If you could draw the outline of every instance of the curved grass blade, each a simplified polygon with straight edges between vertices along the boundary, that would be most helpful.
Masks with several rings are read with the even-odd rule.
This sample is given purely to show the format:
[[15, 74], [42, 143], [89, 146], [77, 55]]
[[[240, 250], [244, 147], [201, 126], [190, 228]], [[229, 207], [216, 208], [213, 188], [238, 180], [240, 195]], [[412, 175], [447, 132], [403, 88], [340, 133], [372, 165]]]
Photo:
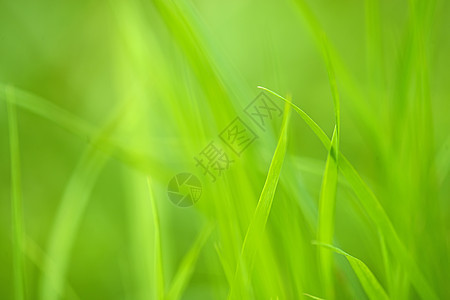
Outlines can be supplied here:
[[13, 275], [14, 293], [15, 299], [22, 300], [26, 298], [25, 287], [25, 274], [24, 251], [24, 227], [22, 203], [21, 177], [20, 164], [20, 152], [17, 120], [16, 109], [14, 101], [14, 96], [11, 89], [7, 88], [6, 92], [8, 101], [7, 103], [8, 121], [11, 168], [11, 198], [12, 228], [13, 262]]
[[167, 295], [166, 299], [171, 300], [176, 300], [180, 299], [194, 271], [196, 263], [202, 249], [206, 243], [214, 228], [212, 225], [208, 225], [200, 234], [188, 253], [184, 257], [175, 275]]
[[155, 281], [153, 285], [156, 291], [155, 299], [164, 299], [165, 288], [162, 255], [161, 238], [160, 221], [155, 199], [152, 191], [150, 179], [148, 176], [147, 180], [149, 192], [150, 200], [152, 208], [154, 229], [154, 234], [155, 238], [154, 245], [155, 249], [154, 250], [154, 279]]
[[389, 298], [383, 288], [368, 267], [360, 260], [337, 248], [333, 246], [327, 244], [319, 243], [313, 243], [322, 247], [333, 251], [337, 253], [345, 256], [352, 267], [367, 295], [370, 299], [377, 300], [389, 299]]
[[233, 281], [230, 288], [228, 299], [242, 299], [247, 294], [243, 291], [247, 283], [249, 274], [252, 268], [253, 262], [257, 249], [260, 244], [261, 240], [272, 206], [274, 196], [280, 175], [286, 151], [287, 143], [287, 131], [290, 114], [290, 106], [287, 102], [285, 108], [280, 136], [278, 142], [267, 176], [266, 180], [253, 216], [248, 227], [241, 250], [241, 254], [237, 264]]
[[[358, 198], [361, 204], [371, 219], [378, 227], [383, 234], [392, 253], [401, 264], [408, 274], [411, 282], [420, 296], [426, 299], [439, 299], [428, 281], [424, 276], [414, 260], [399, 237], [388, 216], [380, 203], [372, 191], [362, 179], [358, 173], [342, 153], [339, 153], [339, 168], [343, 175], [347, 180]], [[294, 109], [313, 131], [323, 144], [328, 151], [331, 146], [331, 142], [324, 132], [306, 113], [297, 106], [288, 100], [274, 92], [264, 87], [258, 87], [264, 90], [291, 104]]]
[[42, 300], [55, 300], [63, 297], [64, 290], [63, 289], [70, 258], [70, 252], [83, 216], [89, 201], [90, 193], [101, 170], [106, 160], [104, 156], [97, 152], [93, 152], [89, 149], [84, 154], [77, 166], [72, 176], [64, 193], [61, 204], [58, 210], [56, 217], [49, 239], [47, 250], [48, 255], [45, 264], [44, 272], [41, 283], [41, 292], [40, 296]]

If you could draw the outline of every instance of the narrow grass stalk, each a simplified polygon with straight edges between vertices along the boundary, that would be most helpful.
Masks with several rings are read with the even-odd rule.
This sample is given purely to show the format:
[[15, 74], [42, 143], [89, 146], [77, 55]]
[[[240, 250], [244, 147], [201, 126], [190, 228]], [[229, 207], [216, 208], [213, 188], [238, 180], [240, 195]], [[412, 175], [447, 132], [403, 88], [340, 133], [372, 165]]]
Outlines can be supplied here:
[[286, 103], [283, 119], [281, 131], [277, 146], [267, 175], [266, 180], [253, 216], [248, 227], [244, 240], [241, 251], [240, 259], [238, 260], [234, 277], [228, 297], [228, 299], [239, 299], [246, 296], [245, 290], [249, 274], [252, 268], [253, 262], [257, 249], [260, 244], [272, 205], [274, 196], [280, 175], [286, 151], [287, 143], [287, 131], [290, 113], [290, 105]]
[[107, 139], [118, 125], [125, 112], [122, 106], [119, 106], [102, 129], [99, 132], [91, 144], [87, 147], [77, 165], [66, 187], [52, 227], [47, 246], [47, 257], [40, 285], [40, 299], [45, 300], [54, 300], [63, 297], [64, 293], [65, 280], [70, 260], [70, 253], [85, 211], [89, 202], [91, 192], [96, 181], [107, 160], [107, 156], [103, 153], [97, 150], [98, 144]]
[[[106, 137], [106, 135], [100, 136], [96, 134], [98, 130], [94, 125], [53, 104], [49, 100], [42, 98], [27, 91], [22, 90], [15, 87], [7, 87], [14, 92], [14, 104], [19, 107], [50, 121], [70, 132], [85, 140], [96, 141], [92, 144], [99, 150], [106, 151], [116, 158], [134, 169], [149, 173], [156, 169], [161, 170], [167, 170], [167, 173], [157, 172], [160, 178], [164, 178], [172, 174], [176, 170], [168, 170], [167, 166], [162, 164], [156, 160], [149, 159], [148, 156], [134, 151], [130, 149], [125, 145], [116, 141]], [[7, 86], [0, 82], [0, 98], [7, 103], [12, 101], [4, 91]]]
[[17, 120], [16, 109], [14, 101], [14, 96], [11, 89], [7, 88], [6, 93], [9, 100], [7, 104], [10, 147], [11, 173], [11, 202], [12, 224], [13, 265], [14, 279], [14, 299], [21, 300], [25, 299], [25, 275], [24, 252], [24, 228], [22, 201], [21, 181], [20, 160], [20, 152]]
[[333, 251], [346, 257], [352, 268], [357, 276], [367, 295], [369, 299], [376, 300], [385, 300], [389, 299], [389, 298], [383, 288], [370, 270], [362, 261], [339, 249], [333, 246], [326, 244], [318, 243], [314, 243], [317, 245], [322, 247]]
[[148, 176], [147, 181], [149, 191], [149, 195], [152, 208], [153, 217], [154, 233], [154, 282], [153, 286], [155, 287], [155, 299], [164, 299], [165, 291], [163, 264], [162, 256], [161, 237], [160, 221], [155, 199], [152, 191], [150, 178]]
[[184, 257], [176, 273], [168, 291], [166, 299], [171, 300], [176, 300], [181, 299], [182, 295], [188, 284], [193, 272], [194, 272], [195, 266], [201, 251], [206, 243], [214, 228], [212, 225], [207, 225], [200, 234], [188, 252]]
[[[325, 170], [323, 178], [319, 203], [319, 216], [318, 237], [320, 242], [325, 243], [332, 243], [334, 232], [334, 217], [336, 201], [336, 192], [338, 180], [338, 164], [339, 152], [340, 130], [340, 100], [333, 67], [329, 52], [329, 47], [327, 38], [323, 32], [322, 37], [322, 51], [329, 79], [335, 111], [335, 127], [331, 142], [331, 147], [328, 154]], [[328, 299], [334, 299], [333, 266], [333, 258], [329, 251], [324, 251], [324, 249], [319, 249], [319, 257], [322, 270], [322, 279], [325, 292]]]
[[[331, 147], [327, 159], [325, 170], [323, 177], [319, 202], [319, 215], [318, 240], [324, 243], [329, 243], [333, 241], [334, 227], [334, 217], [336, 194], [338, 171], [338, 166], [335, 155], [333, 152], [334, 147]], [[330, 252], [323, 249], [319, 249], [319, 259], [321, 268], [322, 286], [325, 291], [326, 297], [328, 299], [334, 299], [334, 293], [333, 264], [333, 258]], [[335, 126], [332, 142], [333, 146], [337, 144], [337, 131]]]
[[[430, 285], [413, 259], [404, 244], [400, 239], [388, 216], [375, 195], [363, 180], [355, 169], [342, 153], [339, 154], [339, 168], [343, 175], [348, 181], [363, 207], [373, 222], [375, 223], [386, 239], [388, 246], [395, 257], [402, 265], [407, 272], [410, 279], [417, 292], [425, 299], [438, 299], [437, 295]], [[260, 87], [261, 89], [265, 90], [292, 105], [294, 109], [302, 118], [313, 131], [321, 141], [326, 149], [329, 150], [331, 146], [331, 141], [320, 127], [302, 110], [290, 101], [270, 90], [266, 88]]]

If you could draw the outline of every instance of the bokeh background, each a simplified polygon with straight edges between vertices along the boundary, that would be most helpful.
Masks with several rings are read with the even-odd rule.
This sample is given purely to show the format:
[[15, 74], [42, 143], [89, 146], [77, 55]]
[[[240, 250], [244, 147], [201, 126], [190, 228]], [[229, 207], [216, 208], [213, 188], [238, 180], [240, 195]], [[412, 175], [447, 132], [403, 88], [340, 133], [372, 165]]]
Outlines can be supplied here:
[[[290, 95], [294, 103], [306, 112], [331, 138], [335, 124], [335, 114], [327, 69], [322, 54], [321, 34], [326, 35], [341, 102], [340, 149], [380, 202], [423, 280], [411, 281], [411, 268], [399, 258], [393, 244], [383, 238], [383, 226], [372, 219], [351, 183], [339, 172], [332, 244], [364, 262], [391, 299], [423, 299], [428, 285], [434, 297], [448, 300], [450, 271], [450, 117], [449, 82], [450, 56], [450, 3], [444, 0], [344, 1], [315, 0], [273, 1], [119, 1], [49, 1], [0, 0], [0, 299], [130, 299], [309, 299], [309, 295], [329, 299], [366, 299], [368, 295], [344, 256], [333, 254], [332, 281], [324, 284], [318, 259], [319, 246], [310, 243], [317, 239], [320, 192], [328, 151], [294, 110], [288, 126], [286, 155], [266, 226], [257, 230], [259, 239], [253, 261], [241, 257], [242, 246], [264, 185], [281, 130], [282, 116], [267, 118], [264, 128], [258, 127], [244, 110], [261, 92], [283, 111], [284, 101], [256, 87], [264, 86], [284, 96]], [[181, 172], [193, 173], [202, 183], [202, 195], [195, 205], [185, 208], [172, 204], [166, 190], [171, 178]], [[241, 155], [235, 155], [218, 135], [238, 116], [259, 136]], [[235, 162], [214, 181], [194, 160], [212, 141]], [[11, 147], [11, 126], [18, 126], [18, 147]], [[12, 152], [18, 154], [21, 166], [11, 165]], [[21, 215], [14, 217], [14, 203], [22, 203]], [[21, 181], [18, 197], [12, 191], [16, 178]], [[17, 122], [7, 120], [13, 106], [17, 114]], [[23, 222], [22, 238], [13, 226]], [[12, 180], [12, 168], [21, 172]], [[240, 274], [239, 263], [248, 267]]]

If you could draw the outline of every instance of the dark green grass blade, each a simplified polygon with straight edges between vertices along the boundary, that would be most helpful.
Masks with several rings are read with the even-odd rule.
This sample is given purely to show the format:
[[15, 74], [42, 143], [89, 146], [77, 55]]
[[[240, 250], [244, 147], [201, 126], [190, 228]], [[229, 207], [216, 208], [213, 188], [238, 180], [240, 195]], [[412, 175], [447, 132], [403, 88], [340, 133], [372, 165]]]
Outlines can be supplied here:
[[352, 267], [365, 291], [368, 297], [373, 300], [378, 300], [389, 299], [389, 298], [383, 288], [368, 267], [360, 260], [337, 248], [333, 246], [327, 244], [319, 243], [314, 243], [322, 247], [333, 251], [346, 257]]
[[267, 220], [269, 216], [285, 155], [287, 144], [287, 131], [290, 113], [290, 105], [286, 104], [280, 136], [278, 142], [267, 176], [266, 180], [253, 216], [248, 227], [241, 250], [241, 255], [236, 267], [236, 270], [232, 284], [231, 283], [228, 299], [240, 299], [246, 295], [245, 290], [249, 275], [257, 249], [261, 242]]
[[[425, 299], [439, 299], [427, 280], [423, 275], [416, 263], [408, 252], [405, 246], [399, 237], [389, 218], [378, 200], [372, 191], [362, 179], [358, 173], [341, 152], [339, 159], [339, 169], [352, 187], [362, 206], [375, 224], [383, 234], [393, 255], [402, 265], [407, 272], [412, 283], [419, 294]], [[269, 92], [288, 103], [292, 105], [294, 109], [302, 118], [313, 131], [321, 141], [326, 149], [329, 150], [331, 146], [331, 142], [321, 128], [302, 110], [294, 104], [276, 93], [266, 88], [260, 87], [260, 88]]]
[[14, 293], [15, 299], [21, 300], [25, 299], [25, 269], [23, 252], [24, 254], [24, 230], [22, 202], [21, 180], [20, 161], [20, 153], [17, 118], [13, 92], [8, 87], [5, 91], [8, 99], [7, 106], [8, 115], [9, 137], [11, 168], [11, 196], [12, 228], [13, 262]]
[[183, 293], [186, 288], [193, 273], [199, 256], [201, 251], [206, 243], [212, 232], [214, 228], [212, 225], [208, 225], [200, 234], [189, 251], [185, 256], [182, 261], [176, 273], [168, 291], [166, 299], [171, 300], [176, 300], [181, 299]]

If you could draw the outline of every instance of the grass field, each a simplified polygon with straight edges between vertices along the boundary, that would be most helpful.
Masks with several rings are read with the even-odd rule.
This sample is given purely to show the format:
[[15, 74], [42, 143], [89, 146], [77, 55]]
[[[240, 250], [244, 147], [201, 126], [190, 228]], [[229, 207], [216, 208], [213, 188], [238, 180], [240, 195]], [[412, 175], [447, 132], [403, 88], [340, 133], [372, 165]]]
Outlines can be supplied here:
[[0, 299], [171, 299], [450, 299], [450, 17], [450, 2], [443, 0], [375, 0], [197, 1], [179, 0], [38, 1], [2, 0], [0, 10]]

